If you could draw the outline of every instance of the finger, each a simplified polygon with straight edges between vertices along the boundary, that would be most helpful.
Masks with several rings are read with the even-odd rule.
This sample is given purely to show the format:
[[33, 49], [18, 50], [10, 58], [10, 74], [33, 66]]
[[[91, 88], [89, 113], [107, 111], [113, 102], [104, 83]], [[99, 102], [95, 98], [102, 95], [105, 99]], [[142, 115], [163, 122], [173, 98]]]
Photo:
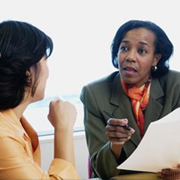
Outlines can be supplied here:
[[127, 141], [132, 137], [130, 136], [129, 136], [126, 134], [114, 132], [109, 132], [107, 131], [106, 133], [108, 137], [108, 139], [114, 142], [115, 141], [121, 142], [122, 140], [123, 142]]
[[108, 120], [108, 124], [114, 126], [123, 126], [127, 124], [127, 121], [123, 119], [117, 119], [111, 118]]
[[176, 169], [180, 169], [180, 164], [175, 164], [171, 166], [173, 167], [171, 168]]
[[117, 127], [115, 126], [107, 125], [105, 128], [106, 131], [110, 131], [115, 132], [117, 131]]
[[110, 141], [113, 143], [124, 145], [123, 144], [127, 141], [129, 140], [125, 138], [109, 138], [109, 142]]
[[123, 126], [127, 124], [128, 123], [127, 119], [120, 119], [110, 118], [107, 123], [110, 125], [115, 126]]
[[126, 138], [131, 137], [131, 134], [124, 133], [116, 131], [107, 131], [106, 134], [110, 137], [122, 138]]
[[128, 130], [122, 126], [116, 126], [116, 131], [121, 132], [130, 136], [131, 135], [136, 131], [132, 128], [129, 129], [131, 130]]
[[164, 168], [166, 169], [162, 169], [161, 174], [164, 175], [169, 175], [171, 171], [171, 169], [169, 168]]
[[106, 131], [120, 132], [127, 134], [128, 132], [129, 131], [125, 130], [126, 129], [122, 127], [124, 126], [116, 126], [108, 125], [105, 127]]
[[162, 178], [163, 176], [162, 172], [157, 172], [157, 176], [158, 176]]
[[106, 132], [106, 134], [110, 137], [111, 136], [120, 138], [118, 137], [131, 137], [133, 133], [134, 132], [128, 131], [122, 127], [116, 127], [107, 125], [105, 128]]
[[110, 138], [108, 139], [112, 142], [120, 142], [118, 143], [122, 142], [124, 143], [128, 140], [126, 138]]

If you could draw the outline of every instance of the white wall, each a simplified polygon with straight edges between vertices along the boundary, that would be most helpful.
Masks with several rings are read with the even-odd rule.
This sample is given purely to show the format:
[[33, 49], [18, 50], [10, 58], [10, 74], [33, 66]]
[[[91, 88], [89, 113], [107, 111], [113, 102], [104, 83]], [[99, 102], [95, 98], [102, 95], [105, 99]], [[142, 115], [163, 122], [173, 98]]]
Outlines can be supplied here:
[[[78, 133], [74, 133], [74, 142], [75, 160], [77, 172], [79, 173], [81, 179], [88, 179], [88, 153], [85, 136], [84, 132], [76, 132]], [[50, 164], [53, 158], [53, 136], [47, 136], [45, 137], [40, 137], [41, 154], [42, 164], [42, 169], [47, 171]]]

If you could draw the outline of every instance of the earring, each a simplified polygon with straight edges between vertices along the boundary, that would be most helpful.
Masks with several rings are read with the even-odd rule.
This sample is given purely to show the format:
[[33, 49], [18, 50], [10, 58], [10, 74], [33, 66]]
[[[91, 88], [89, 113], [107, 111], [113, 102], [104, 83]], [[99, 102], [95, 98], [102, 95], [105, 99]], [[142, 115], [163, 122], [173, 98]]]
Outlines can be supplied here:
[[155, 65], [156, 66], [152, 66], [152, 69], [155, 73], [157, 70], [157, 66]]

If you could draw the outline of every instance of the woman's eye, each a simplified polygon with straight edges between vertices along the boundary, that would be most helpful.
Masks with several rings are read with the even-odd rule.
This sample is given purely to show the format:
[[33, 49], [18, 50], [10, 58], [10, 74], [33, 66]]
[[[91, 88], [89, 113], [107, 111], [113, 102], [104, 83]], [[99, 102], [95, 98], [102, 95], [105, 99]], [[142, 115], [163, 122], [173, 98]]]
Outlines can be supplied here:
[[121, 48], [120, 46], [120, 51], [127, 51], [129, 49], [127, 47], [123, 46]]
[[145, 54], [146, 52], [147, 51], [143, 49], [139, 49], [138, 52], [141, 54]]

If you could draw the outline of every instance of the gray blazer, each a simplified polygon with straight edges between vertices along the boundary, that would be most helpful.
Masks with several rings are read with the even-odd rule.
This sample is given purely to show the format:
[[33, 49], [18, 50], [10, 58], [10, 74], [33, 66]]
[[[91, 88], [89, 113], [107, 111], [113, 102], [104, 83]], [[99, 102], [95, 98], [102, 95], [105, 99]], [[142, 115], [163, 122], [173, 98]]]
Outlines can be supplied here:
[[[129, 97], [127, 97], [122, 88], [120, 81], [120, 75], [118, 71], [106, 77], [98, 80], [87, 85], [83, 87], [80, 98], [84, 106], [84, 122], [85, 128], [86, 138], [91, 160], [91, 162], [94, 174], [94, 177], [98, 177], [106, 179], [122, 173], [126, 173], [128, 171], [121, 171], [116, 168], [122, 162], [131, 155], [141, 141], [139, 130], [134, 117]], [[180, 107], [180, 73], [175, 71], [169, 71], [167, 74], [159, 78], [152, 78], [152, 82], [150, 92], [150, 100], [148, 105], [145, 111], [145, 129], [146, 131], [150, 123], [159, 119], [163, 117], [177, 108]], [[110, 143], [105, 132], [105, 127], [107, 124], [107, 120], [110, 118], [108, 114], [111, 114], [111, 117], [118, 118], [127, 118], [129, 126], [135, 129], [135, 134], [133, 134], [132, 138], [124, 144], [122, 152], [118, 163], [110, 149]]]

